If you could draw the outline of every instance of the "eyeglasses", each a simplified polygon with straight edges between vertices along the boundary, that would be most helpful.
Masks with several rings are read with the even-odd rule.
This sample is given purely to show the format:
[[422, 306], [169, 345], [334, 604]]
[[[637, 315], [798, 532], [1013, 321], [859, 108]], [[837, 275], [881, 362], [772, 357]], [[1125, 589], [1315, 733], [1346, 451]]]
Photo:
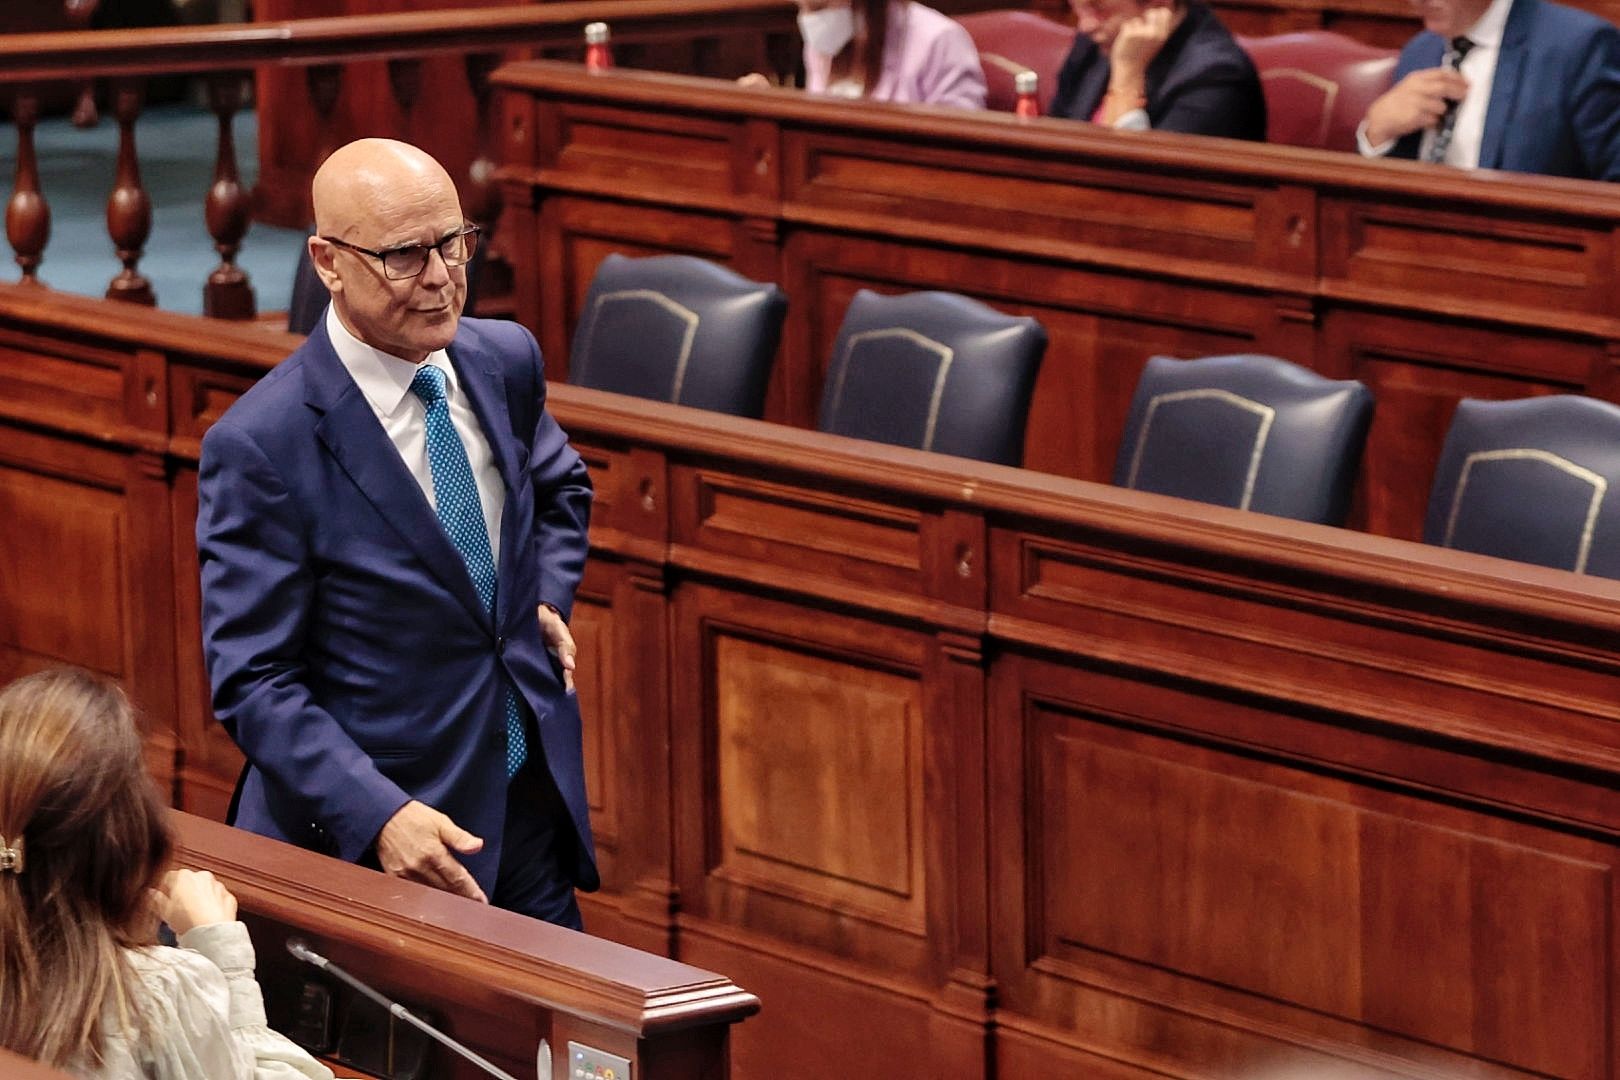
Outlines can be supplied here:
[[447, 267], [457, 267], [467, 264], [476, 251], [480, 226], [465, 223], [458, 231], [433, 244], [407, 245], [380, 251], [366, 248], [332, 236], [321, 236], [322, 240], [378, 259], [382, 264], [385, 277], [390, 280], [407, 280], [417, 278], [426, 267], [431, 252], [436, 249]]

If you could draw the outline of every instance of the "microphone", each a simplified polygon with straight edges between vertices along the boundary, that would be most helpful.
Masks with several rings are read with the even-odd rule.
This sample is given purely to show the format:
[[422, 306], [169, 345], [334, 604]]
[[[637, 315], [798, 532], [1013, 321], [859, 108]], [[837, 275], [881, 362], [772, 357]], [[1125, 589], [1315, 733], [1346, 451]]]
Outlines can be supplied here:
[[294, 958], [336, 978], [354, 990], [385, 1009], [391, 1015], [413, 1026], [488, 1073], [503, 1080], [518, 1080], [514, 1076], [502, 1070], [463, 1044], [448, 1036], [411, 1013], [402, 1005], [391, 1000], [312, 949], [301, 938], [291, 937], [286, 940], [286, 949]]

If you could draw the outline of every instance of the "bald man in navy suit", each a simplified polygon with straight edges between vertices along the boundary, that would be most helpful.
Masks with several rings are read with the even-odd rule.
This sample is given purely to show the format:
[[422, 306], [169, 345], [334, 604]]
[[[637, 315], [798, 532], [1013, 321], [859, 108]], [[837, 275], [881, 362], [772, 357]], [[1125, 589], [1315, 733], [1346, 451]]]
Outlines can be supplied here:
[[542, 362], [533, 336], [515, 323], [460, 318], [477, 229], [465, 222], [452, 180], [432, 158], [408, 144], [368, 138], [339, 149], [319, 169], [313, 187], [317, 232], [309, 254], [333, 301], [305, 344], [250, 389], [207, 433], [201, 453], [197, 538], [202, 579], [204, 643], [216, 714], [248, 758], [233, 817], [238, 826], [577, 929], [581, 923], [573, 890], [598, 885], [584, 785], [579, 712], [572, 688], [575, 646], [566, 624], [586, 556], [591, 487], [583, 463], [546, 410]]

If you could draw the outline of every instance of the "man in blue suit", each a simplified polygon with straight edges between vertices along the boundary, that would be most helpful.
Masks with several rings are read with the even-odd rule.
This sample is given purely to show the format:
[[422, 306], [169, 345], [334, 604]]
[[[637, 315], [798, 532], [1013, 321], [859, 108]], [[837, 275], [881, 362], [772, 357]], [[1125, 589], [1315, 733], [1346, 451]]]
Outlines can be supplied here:
[[307, 342], [244, 394], [209, 431], [202, 445], [197, 536], [202, 582], [204, 642], [216, 714], [248, 758], [233, 820], [242, 827], [578, 929], [574, 890], [598, 885], [584, 786], [579, 711], [571, 688], [575, 648], [566, 623], [584, 564], [591, 487], [582, 462], [546, 410], [542, 362], [533, 336], [515, 323], [460, 318], [477, 230], [464, 221], [452, 179], [430, 156], [404, 143], [368, 138], [339, 149], [319, 169], [312, 189], [317, 228], [308, 250], [333, 302]]
[[1402, 51], [1395, 72], [1395, 85], [1371, 105], [1358, 135], [1362, 152], [1434, 161], [1466, 168], [1479, 167], [1568, 177], [1610, 180], [1620, 178], [1620, 29], [1596, 16], [1544, 0], [1417, 0], [1425, 27]]

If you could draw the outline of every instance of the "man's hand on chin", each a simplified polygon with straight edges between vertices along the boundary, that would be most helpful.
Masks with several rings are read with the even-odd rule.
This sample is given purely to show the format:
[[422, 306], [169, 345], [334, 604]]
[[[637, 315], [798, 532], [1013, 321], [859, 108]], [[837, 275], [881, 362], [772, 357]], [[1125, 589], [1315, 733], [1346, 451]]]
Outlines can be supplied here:
[[404, 806], [384, 825], [377, 838], [377, 852], [380, 865], [388, 873], [487, 903], [488, 899], [466, 868], [450, 853], [473, 854], [482, 848], [483, 840], [463, 830], [446, 815], [414, 799]]

